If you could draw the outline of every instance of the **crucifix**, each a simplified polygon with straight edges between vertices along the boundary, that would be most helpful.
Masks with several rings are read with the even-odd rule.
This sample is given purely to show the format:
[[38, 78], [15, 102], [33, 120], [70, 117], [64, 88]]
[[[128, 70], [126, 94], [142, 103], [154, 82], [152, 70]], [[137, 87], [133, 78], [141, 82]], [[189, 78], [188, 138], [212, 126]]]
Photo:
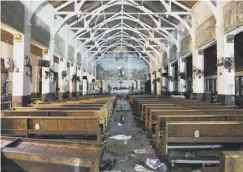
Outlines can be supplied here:
[[118, 82], [120, 83], [120, 89], [121, 89], [123, 81]]

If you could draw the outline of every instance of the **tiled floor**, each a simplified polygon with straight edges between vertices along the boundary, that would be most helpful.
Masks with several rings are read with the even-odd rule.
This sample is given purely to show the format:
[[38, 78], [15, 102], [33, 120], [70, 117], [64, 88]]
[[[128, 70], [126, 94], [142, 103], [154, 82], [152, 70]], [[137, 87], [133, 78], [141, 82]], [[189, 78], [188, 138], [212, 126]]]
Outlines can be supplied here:
[[[142, 130], [142, 129], [135, 126], [128, 101], [124, 100], [117, 100], [116, 104], [116, 108], [114, 113], [111, 119], [111, 124], [110, 129], [108, 132], [110, 136], [121, 134], [127, 135], [127, 136], [131, 135], [131, 139], [128, 140], [126, 145], [123, 141], [108, 139], [107, 142], [107, 147], [104, 156], [103, 160], [108, 159], [117, 159], [117, 163], [112, 170], [127, 172], [135, 172], [134, 167], [136, 164], [143, 165], [145, 164], [146, 158], [157, 158], [156, 154], [151, 146], [150, 141]], [[173, 172], [191, 172], [194, 170], [202, 170], [200, 171], [194, 171], [197, 172], [217, 172], [217, 168], [199, 168], [201, 169], [196, 168], [192, 169], [193, 168], [181, 168], [177, 167], [171, 170]], [[143, 154], [135, 154], [134, 151], [136, 149], [147, 149], [149, 153]], [[124, 118], [124, 126], [118, 126], [118, 122], [122, 122], [123, 116]]]

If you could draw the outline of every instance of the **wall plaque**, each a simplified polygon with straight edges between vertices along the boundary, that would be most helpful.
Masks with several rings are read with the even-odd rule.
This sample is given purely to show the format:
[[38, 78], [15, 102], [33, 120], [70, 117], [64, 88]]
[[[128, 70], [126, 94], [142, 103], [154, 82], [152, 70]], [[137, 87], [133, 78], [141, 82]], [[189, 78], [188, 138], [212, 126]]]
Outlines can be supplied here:
[[214, 40], [215, 40], [216, 33], [215, 29], [216, 21], [213, 15], [212, 17], [211, 17], [201, 25], [197, 28], [196, 32], [196, 36], [197, 48], [199, 48], [213, 41]]
[[190, 53], [192, 49], [192, 40], [190, 35], [186, 36], [181, 42], [181, 56], [182, 56], [186, 55]]
[[74, 50], [73, 46], [69, 45], [68, 50], [68, 59], [69, 59], [73, 61], [74, 61]]
[[77, 55], [77, 64], [81, 65], [81, 54], [79, 52]]
[[1, 1], [1, 21], [14, 28], [22, 33], [24, 32], [24, 19], [25, 11], [24, 6], [21, 2], [17, 1]]
[[55, 40], [55, 52], [61, 56], [65, 56], [64, 53], [65, 47], [64, 40], [58, 35], [56, 35]]
[[167, 53], [164, 53], [162, 59], [162, 66], [166, 66], [168, 64]]
[[31, 35], [32, 39], [33, 39], [38, 42], [46, 46], [47, 47], [49, 47], [50, 41], [50, 30], [49, 26], [44, 23], [40, 18], [35, 15], [32, 17], [31, 24], [32, 24], [31, 31]]
[[231, 2], [230, 2], [225, 6], [223, 10], [224, 20], [224, 32], [227, 33], [243, 25], [243, 1], [233, 1]]
[[170, 53], [169, 62], [172, 62], [176, 60], [177, 58], [177, 47], [175, 45], [171, 48], [170, 49]]

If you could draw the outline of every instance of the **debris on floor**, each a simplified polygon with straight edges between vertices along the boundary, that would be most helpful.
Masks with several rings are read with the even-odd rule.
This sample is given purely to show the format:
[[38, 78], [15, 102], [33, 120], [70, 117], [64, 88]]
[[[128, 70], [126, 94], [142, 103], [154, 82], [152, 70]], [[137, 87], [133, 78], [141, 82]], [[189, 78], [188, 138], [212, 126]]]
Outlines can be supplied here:
[[122, 126], [124, 125], [118, 122], [118, 126]]
[[143, 154], [150, 153], [152, 152], [148, 149], [138, 149], [133, 151], [135, 152], [133, 153], [138, 154]]
[[100, 166], [100, 169], [101, 171], [106, 170], [112, 170], [115, 166], [117, 162], [117, 160], [116, 159], [110, 160], [112, 159], [108, 159], [103, 161], [102, 162]]
[[132, 137], [131, 136], [127, 136], [122, 134], [120, 135], [116, 135], [108, 138], [111, 138], [109, 139], [122, 140], [127, 141], [128, 140]]
[[141, 165], [136, 164], [134, 168], [136, 170], [134, 171], [141, 172], [154, 172], [146, 168]]
[[159, 159], [153, 159], [147, 158], [146, 161], [146, 165], [152, 169], [155, 170], [163, 165], [164, 164], [160, 162]]

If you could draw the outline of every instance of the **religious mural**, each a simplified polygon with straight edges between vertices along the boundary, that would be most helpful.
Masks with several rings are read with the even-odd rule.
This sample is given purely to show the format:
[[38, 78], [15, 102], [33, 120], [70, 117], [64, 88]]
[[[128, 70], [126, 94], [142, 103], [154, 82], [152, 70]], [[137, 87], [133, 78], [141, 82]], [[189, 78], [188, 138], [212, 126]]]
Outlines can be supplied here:
[[197, 29], [196, 36], [197, 48], [199, 48], [205, 45], [206, 45], [214, 40], [215, 40], [216, 34], [215, 28], [216, 22], [215, 18], [214, 17], [213, 15], [212, 17], [211, 17], [205, 22], [200, 26]]
[[146, 80], [146, 76], [148, 72], [148, 65], [141, 59], [139, 59], [137, 54], [135, 53], [127, 53], [122, 53], [108, 54], [104, 57], [97, 61], [96, 70], [97, 80]]
[[182, 56], [186, 55], [190, 53], [192, 48], [192, 40], [190, 35], [186, 36], [181, 42], [181, 56]]
[[73, 46], [69, 45], [68, 48], [68, 58], [73, 61], [74, 61], [74, 50]]
[[171, 48], [170, 49], [170, 53], [169, 62], [172, 62], [176, 60], [177, 58], [177, 47], [175, 45]]
[[55, 52], [60, 55], [63, 56], [64, 56], [64, 52], [65, 48], [64, 40], [58, 35], [56, 35], [55, 38]]
[[243, 1], [235, 1], [231, 2], [225, 6], [223, 11], [224, 15], [224, 29], [225, 33], [227, 33], [243, 25]]
[[33, 15], [31, 24], [32, 24], [31, 29], [31, 35], [32, 39], [33, 39], [38, 42], [48, 47], [49, 47], [50, 39], [50, 29], [48, 25], [37, 16], [35, 15]]

